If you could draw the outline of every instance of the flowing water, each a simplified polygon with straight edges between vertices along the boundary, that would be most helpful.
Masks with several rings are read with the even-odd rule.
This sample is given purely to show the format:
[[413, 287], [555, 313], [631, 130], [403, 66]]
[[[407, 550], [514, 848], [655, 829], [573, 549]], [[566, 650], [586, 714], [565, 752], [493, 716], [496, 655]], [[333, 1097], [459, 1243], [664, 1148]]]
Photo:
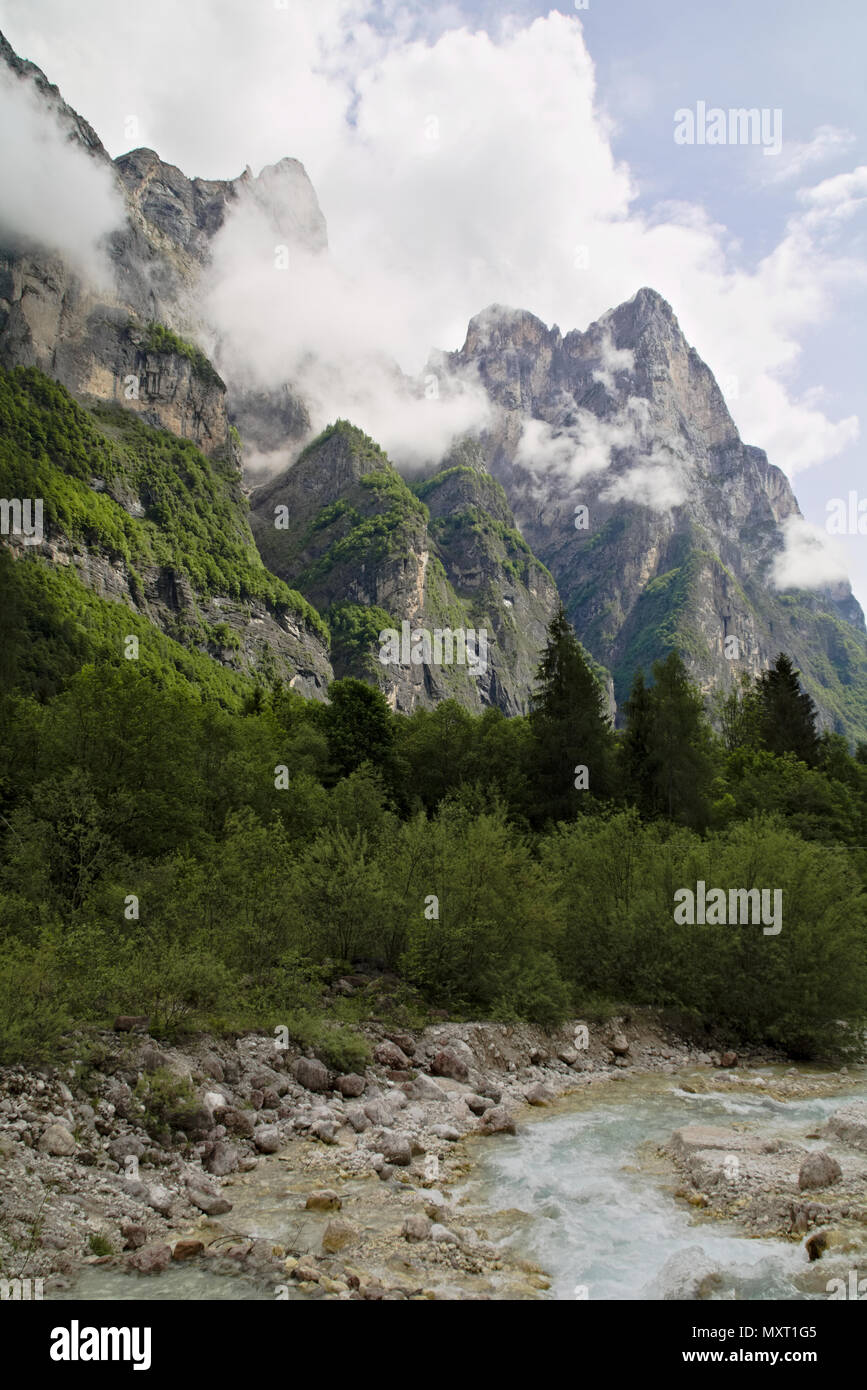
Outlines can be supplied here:
[[[732, 1225], [704, 1218], [673, 1198], [680, 1181], [655, 1153], [676, 1128], [687, 1124], [744, 1125], [766, 1137], [788, 1139], [809, 1148], [822, 1147], [822, 1141], [808, 1139], [833, 1111], [850, 1100], [867, 1098], [864, 1080], [845, 1096], [780, 1102], [765, 1094], [717, 1091], [694, 1095], [682, 1090], [676, 1077], [639, 1077], [570, 1099], [554, 1114], [530, 1120], [521, 1134], [478, 1146], [476, 1168], [461, 1192], [466, 1201], [516, 1209], [526, 1215], [503, 1242], [534, 1258], [552, 1279], [551, 1296], [561, 1299], [654, 1299], [670, 1297], [708, 1271], [704, 1297], [745, 1300], [827, 1298], [826, 1281], [839, 1271], [830, 1256], [811, 1266], [800, 1243], [774, 1239], [747, 1239]], [[844, 1277], [855, 1256], [842, 1257]], [[759, 1073], [771, 1079], [774, 1069]]]
[[[452, 1196], [462, 1206], [495, 1214], [481, 1220], [491, 1239], [538, 1263], [552, 1279], [548, 1297], [560, 1299], [617, 1300], [698, 1297], [745, 1300], [827, 1298], [826, 1283], [832, 1276], [844, 1277], [859, 1255], [828, 1255], [811, 1266], [800, 1241], [746, 1238], [735, 1226], [705, 1218], [673, 1197], [681, 1181], [657, 1152], [675, 1129], [687, 1124], [743, 1125], [767, 1138], [789, 1139], [807, 1148], [823, 1145], [811, 1138], [832, 1111], [854, 1099], [867, 1099], [867, 1073], [853, 1079], [852, 1089], [832, 1097], [778, 1101], [758, 1090], [692, 1094], [682, 1088], [690, 1079], [684, 1076], [638, 1075], [601, 1088], [594, 1087], [530, 1115], [518, 1136], [473, 1141], [474, 1171]], [[68, 1299], [274, 1299], [274, 1292], [247, 1275], [215, 1269], [212, 1261], [192, 1261], [150, 1278], [99, 1266], [86, 1268], [70, 1290], [51, 1296]], [[268, 1161], [241, 1187], [233, 1189], [232, 1230], [238, 1234], [286, 1242], [299, 1218], [277, 1161]], [[304, 1297], [290, 1285], [290, 1298]], [[772, 1081], [774, 1068], [760, 1073]], [[390, 1211], [379, 1219], [393, 1222]]]

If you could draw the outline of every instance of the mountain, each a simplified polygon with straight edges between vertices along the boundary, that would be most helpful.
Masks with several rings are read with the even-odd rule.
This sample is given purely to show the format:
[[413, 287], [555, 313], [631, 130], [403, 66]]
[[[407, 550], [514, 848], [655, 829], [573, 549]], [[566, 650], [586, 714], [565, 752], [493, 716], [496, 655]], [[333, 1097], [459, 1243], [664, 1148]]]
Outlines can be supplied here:
[[[0, 248], [0, 361], [9, 439], [0, 486], [6, 497], [45, 496], [47, 532], [42, 544], [11, 549], [29, 561], [16, 578], [36, 593], [36, 562], [62, 570], [100, 600], [122, 605], [180, 647], [213, 658], [229, 673], [281, 680], [320, 698], [335, 675], [354, 675], [381, 686], [394, 708], [408, 710], [453, 696], [471, 710], [493, 705], [512, 715], [527, 709], [545, 629], [560, 599], [607, 686], [610, 709], [623, 702], [635, 671], [677, 647], [707, 695], [768, 666], [782, 649], [797, 663], [826, 727], [867, 740], [867, 639], [863, 614], [846, 583], [824, 591], [777, 590], [773, 579], [787, 527], [801, 515], [786, 477], [761, 451], [742, 442], [713, 375], [686, 341], [669, 304], [648, 288], [586, 328], [563, 335], [528, 312], [494, 305], [471, 320], [463, 347], [430, 360], [443, 399], [467, 381], [487, 392], [493, 421], [483, 434], [458, 440], [428, 475], [408, 474], [350, 422], [338, 421], [314, 438], [307, 403], [292, 381], [266, 390], [208, 323], [207, 299], [217, 236], [233, 216], [256, 216], [270, 246], [294, 248], [311, 260], [329, 255], [326, 223], [306, 171], [293, 158], [225, 181], [190, 178], [148, 148], [111, 159], [97, 135], [36, 66], [19, 58], [0, 35], [0, 77], [29, 91], [112, 186], [120, 213], [106, 246], [107, 278], [101, 286], [54, 251], [10, 236]], [[380, 661], [382, 630], [484, 632], [489, 640], [484, 664]], [[249, 495], [256, 463], [275, 452], [291, 463]], [[91, 602], [75, 590], [77, 613]]]
[[[176, 644], [208, 654], [231, 671], [283, 680], [305, 694], [322, 698], [331, 679], [327, 627], [308, 603], [265, 571], [252, 538], [241, 472], [241, 440], [229, 417], [233, 406], [244, 417], [245, 394], [233, 398], [202, 347], [181, 334], [201, 328], [197, 294], [212, 242], [230, 207], [244, 197], [269, 207], [283, 238], [320, 250], [326, 243], [324, 220], [304, 169], [294, 159], [230, 181], [191, 180], [149, 150], [136, 150], [112, 161], [93, 129], [69, 107], [38, 67], [19, 58], [0, 35], [0, 55], [14, 79], [31, 86], [64, 132], [104, 169], [117, 190], [124, 218], [107, 243], [113, 283], [97, 287], [61, 256], [31, 244], [0, 244], [0, 353], [3, 441], [1, 490], [4, 497], [43, 498], [46, 534], [41, 544], [24, 546], [8, 536], [12, 554], [30, 562], [16, 575], [27, 605], [46, 580], [33, 567], [40, 560], [67, 570], [63, 601], [77, 612], [91, 611], [80, 586], [143, 617]], [[307, 428], [306, 411], [284, 391], [277, 404], [278, 414], [290, 411], [301, 434]]]
[[494, 423], [478, 443], [490, 471], [503, 485], [523, 536], [554, 576], [578, 635], [595, 658], [612, 672], [618, 704], [626, 697], [634, 671], [678, 647], [704, 691], [727, 687], [744, 670], [756, 675], [783, 649], [792, 656], [818, 706], [823, 724], [857, 739], [867, 737], [867, 636], [862, 612], [847, 583], [823, 591], [776, 590], [771, 571], [784, 545], [783, 522], [801, 516], [791, 486], [762, 450], [743, 444], [712, 373], [686, 341], [670, 305], [647, 287], [581, 332], [560, 333], [529, 313], [494, 305], [471, 320], [462, 349], [433, 358], [429, 370], [482, 382], [494, 409]]
[[[554, 582], [517, 531], [502, 488], [480, 467], [471, 447], [454, 453], [440, 472], [411, 489], [376, 443], [342, 420], [314, 440], [287, 471], [252, 494], [251, 523], [267, 567], [310, 599], [331, 624], [335, 673], [376, 680], [394, 708], [405, 710], [453, 697], [472, 710], [493, 704], [510, 714], [525, 712], [546, 630], [559, 602]], [[400, 628], [405, 621], [414, 630], [484, 633], [484, 669], [474, 671], [467, 663], [383, 664], [379, 659], [381, 631]]]

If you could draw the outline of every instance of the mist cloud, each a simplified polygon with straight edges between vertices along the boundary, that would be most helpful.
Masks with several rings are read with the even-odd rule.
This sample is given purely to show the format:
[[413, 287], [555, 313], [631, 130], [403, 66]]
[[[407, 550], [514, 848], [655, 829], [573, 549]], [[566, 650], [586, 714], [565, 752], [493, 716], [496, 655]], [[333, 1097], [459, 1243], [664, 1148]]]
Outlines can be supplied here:
[[94, 159], [69, 133], [57, 115], [28, 80], [19, 78], [2, 64], [0, 77], [0, 186], [4, 191], [0, 206], [0, 236], [10, 250], [38, 249], [60, 255], [92, 285], [109, 289], [114, 282], [105, 242], [107, 236], [122, 225], [125, 210], [110, 168]]
[[798, 516], [790, 516], [781, 524], [784, 546], [775, 559], [772, 569], [772, 582], [777, 589], [821, 589], [847, 581], [847, 566], [839, 548], [830, 539], [826, 532]]

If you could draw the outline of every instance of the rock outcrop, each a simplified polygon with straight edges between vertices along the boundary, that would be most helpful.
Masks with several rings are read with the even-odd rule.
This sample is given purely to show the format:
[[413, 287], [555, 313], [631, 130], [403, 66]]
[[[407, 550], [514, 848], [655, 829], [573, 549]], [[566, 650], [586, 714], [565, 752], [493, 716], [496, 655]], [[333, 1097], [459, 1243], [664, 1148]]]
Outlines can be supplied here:
[[772, 567], [783, 546], [782, 523], [801, 515], [787, 478], [762, 452], [742, 442], [712, 373], [686, 341], [669, 304], [652, 289], [641, 289], [632, 299], [607, 313], [584, 332], [550, 329], [531, 313], [493, 306], [472, 319], [461, 351], [434, 356], [429, 367], [447, 381], [454, 374], [482, 382], [495, 408], [495, 422], [478, 443], [491, 472], [502, 483], [525, 539], [554, 576], [579, 637], [595, 658], [613, 673], [618, 704], [626, 697], [634, 671], [678, 646], [703, 690], [730, 686], [744, 672], [755, 675], [784, 650], [795, 660], [827, 726], [858, 738], [867, 734], [867, 639], [863, 614], [846, 583], [824, 591], [775, 591]]

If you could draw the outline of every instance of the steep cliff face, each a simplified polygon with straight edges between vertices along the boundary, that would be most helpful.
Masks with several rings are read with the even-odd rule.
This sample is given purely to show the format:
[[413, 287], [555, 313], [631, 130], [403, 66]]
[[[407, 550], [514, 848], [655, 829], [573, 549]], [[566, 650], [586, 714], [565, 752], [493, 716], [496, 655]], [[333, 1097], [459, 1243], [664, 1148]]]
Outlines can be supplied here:
[[670, 306], [653, 290], [644, 289], [581, 333], [549, 329], [531, 314], [494, 306], [471, 321], [463, 349], [433, 363], [434, 370], [478, 374], [496, 408], [496, 423], [481, 444], [492, 473], [502, 482], [526, 541], [552, 571], [581, 641], [613, 673], [618, 702], [626, 695], [633, 672], [677, 645], [685, 654], [695, 677], [705, 690], [726, 685], [744, 671], [758, 673], [783, 649], [795, 658], [827, 724], [857, 737], [867, 733], [867, 642], [863, 616], [847, 585], [818, 593], [775, 591], [771, 567], [783, 544], [781, 522], [801, 514], [787, 479], [760, 450], [742, 443], [713, 375], [685, 340]]
[[307, 695], [322, 698], [333, 675], [327, 653], [328, 632], [310, 605], [264, 569], [250, 531], [247, 506], [234, 463], [207, 458], [190, 443], [111, 405], [85, 410], [64, 389], [34, 369], [16, 368], [10, 374], [0, 367], [0, 495], [42, 500], [41, 535], [8, 534], [0, 544], [28, 568], [42, 561], [71, 574], [101, 599], [121, 604], [182, 645], [207, 654], [231, 670], [280, 680]]
[[244, 423], [253, 448], [267, 450], [277, 428], [297, 440], [309, 426], [305, 409], [286, 387], [265, 399], [240, 384], [230, 393], [216, 372], [197, 371], [191, 352], [165, 339], [157, 353], [142, 351], [149, 324], [171, 328], [181, 340], [202, 340], [201, 288], [210, 260], [213, 239], [223, 226], [229, 209], [247, 201], [262, 211], [276, 241], [317, 253], [327, 248], [326, 225], [310, 182], [300, 162], [286, 157], [254, 178], [249, 169], [232, 180], [191, 179], [148, 149], [136, 149], [112, 161], [93, 128], [70, 107], [37, 66], [19, 58], [0, 34], [0, 60], [17, 81], [31, 85], [69, 138], [83, 146], [121, 194], [124, 221], [106, 240], [106, 283], [97, 290], [61, 259], [41, 249], [0, 245], [0, 364], [36, 366], [86, 401], [114, 400], [142, 413], [148, 421], [191, 439], [206, 453], [233, 453], [230, 418]]
[[[494, 704], [510, 714], [526, 709], [546, 629], [557, 603], [556, 587], [515, 529], [503, 491], [484, 471], [457, 463], [411, 490], [378, 446], [346, 422], [338, 422], [310, 445], [288, 471], [252, 495], [252, 527], [265, 563], [275, 573], [302, 591], [331, 622], [335, 672], [376, 680], [396, 709], [407, 710], [453, 696], [473, 710]], [[473, 632], [469, 655], [479, 657], [478, 638], [484, 632], [484, 661], [409, 660], [380, 661], [380, 633], [388, 628], [402, 634], [404, 622], [412, 632]]]
[[[254, 179], [249, 170], [233, 181], [192, 180], [147, 149], [134, 150], [113, 162], [92, 127], [68, 106], [38, 67], [19, 58], [0, 35], [0, 57], [7, 79], [29, 85], [68, 139], [82, 146], [118, 192], [122, 224], [107, 238], [101, 283], [85, 277], [61, 257], [33, 244], [0, 245], [0, 368], [34, 368], [64, 386], [88, 411], [73, 425], [76, 407], [62, 392], [49, 400], [38, 378], [5, 379], [7, 443], [23, 430], [19, 464], [8, 453], [1, 459], [3, 496], [46, 496], [47, 532], [41, 543], [24, 547], [14, 535], [4, 538], [12, 553], [66, 569], [100, 597], [127, 605], [177, 641], [207, 653], [232, 670], [280, 678], [308, 695], [322, 697], [333, 674], [327, 652], [327, 631], [301, 597], [271, 592], [249, 532], [241, 481], [240, 437], [231, 427], [227, 387], [192, 335], [202, 332], [198, 303], [214, 237], [223, 225], [229, 207], [246, 198], [267, 209], [277, 236], [320, 251], [326, 244], [325, 224], [311, 185], [298, 161], [283, 160]], [[198, 550], [203, 484], [213, 552], [230, 551], [237, 561], [208, 574], [192, 565], [183, 540], [173, 534], [166, 477], [156, 478], [163, 442], [148, 426], [190, 443], [205, 457], [173, 459], [183, 505], [189, 506], [190, 552]], [[62, 442], [52, 455], [50, 473], [27, 456], [27, 418], [42, 412], [41, 429], [56, 421], [63, 442], [71, 429], [90, 438], [95, 453], [87, 486], [100, 501], [99, 525], [79, 495], [70, 511], [68, 491], [85, 485]], [[282, 417], [294, 408], [302, 430], [307, 416], [287, 391], [277, 396]], [[247, 408], [243, 391], [234, 403], [242, 416], [264, 417], [262, 400]], [[99, 473], [106, 440], [113, 455], [109, 478]]]

